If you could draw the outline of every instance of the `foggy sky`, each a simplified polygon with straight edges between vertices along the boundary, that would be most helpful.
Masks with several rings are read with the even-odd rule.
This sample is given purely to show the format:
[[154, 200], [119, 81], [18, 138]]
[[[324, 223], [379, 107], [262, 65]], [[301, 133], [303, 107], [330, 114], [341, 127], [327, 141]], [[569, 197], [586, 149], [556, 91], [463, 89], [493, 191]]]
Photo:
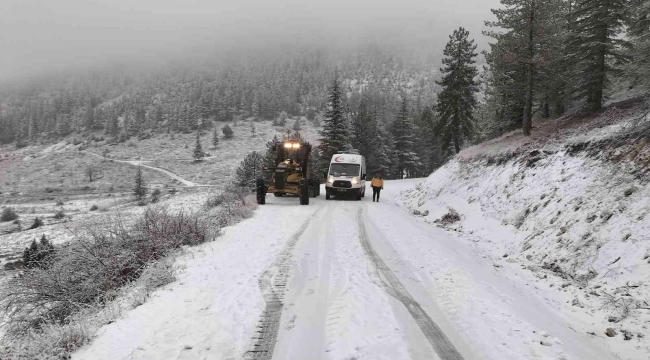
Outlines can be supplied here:
[[369, 39], [377, 39], [435, 53], [441, 53], [450, 33], [459, 26], [464, 26], [482, 49], [488, 40], [479, 33], [484, 29], [483, 21], [493, 19], [489, 9], [499, 6], [499, 0], [221, 0], [0, 0], [0, 79], [70, 68], [101, 65], [113, 62], [145, 62], [171, 58], [191, 57], [192, 53], [232, 46], [253, 48], [278, 42], [351, 46]]

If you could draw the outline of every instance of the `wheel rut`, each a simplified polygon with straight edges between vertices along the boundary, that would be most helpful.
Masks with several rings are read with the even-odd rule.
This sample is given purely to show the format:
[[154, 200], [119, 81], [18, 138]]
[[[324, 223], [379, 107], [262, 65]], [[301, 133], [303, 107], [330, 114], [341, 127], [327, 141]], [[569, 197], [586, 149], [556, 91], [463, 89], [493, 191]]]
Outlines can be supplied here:
[[303, 223], [296, 233], [293, 234], [274, 262], [262, 275], [259, 280], [259, 287], [266, 304], [259, 321], [251, 350], [244, 354], [245, 359], [254, 360], [268, 360], [272, 359], [274, 350], [277, 340], [284, 303], [284, 294], [291, 267], [291, 260], [293, 249], [298, 241], [309, 226], [312, 219], [320, 212], [320, 208], [307, 220]]
[[377, 271], [386, 292], [401, 302], [405, 307], [424, 335], [435, 351], [442, 360], [465, 360], [442, 330], [431, 318], [414, 298], [410, 294], [394, 273], [374, 250], [367, 234], [363, 218], [363, 208], [360, 208], [357, 215], [359, 227], [359, 239], [366, 255], [373, 264]]

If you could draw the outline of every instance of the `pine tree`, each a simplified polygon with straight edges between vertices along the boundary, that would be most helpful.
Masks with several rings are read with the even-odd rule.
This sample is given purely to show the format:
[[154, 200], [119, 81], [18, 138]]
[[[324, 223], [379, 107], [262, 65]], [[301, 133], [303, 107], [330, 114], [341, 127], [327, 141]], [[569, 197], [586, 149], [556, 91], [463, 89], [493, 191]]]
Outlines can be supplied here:
[[84, 119], [84, 123], [86, 130], [90, 131], [91, 130], [95, 127], [95, 116], [94, 109], [89, 105], [88, 105], [85, 110]]
[[254, 119], [258, 119], [260, 115], [260, 114], [258, 94], [257, 91], [254, 95], [253, 101], [251, 105], [251, 115]]
[[72, 126], [70, 117], [67, 115], [59, 115], [57, 119], [57, 131], [59, 136], [64, 137], [68, 135], [72, 132]]
[[43, 269], [47, 268], [48, 261], [54, 254], [54, 247], [49, 241], [44, 234], [43, 234], [39, 242], [34, 239], [30, 246], [23, 251], [22, 259], [23, 265], [27, 268], [39, 268]]
[[353, 148], [359, 150], [360, 154], [369, 159], [371, 154], [373, 148], [372, 148], [371, 144], [376, 135], [377, 127], [376, 117], [373, 115], [368, 107], [368, 100], [363, 98], [359, 104], [358, 111], [352, 114], [351, 119], [351, 144]]
[[575, 77], [577, 81], [576, 98], [585, 99], [591, 111], [599, 111], [602, 107], [605, 91], [610, 86], [610, 76], [623, 74], [621, 64], [629, 62], [630, 56], [624, 53], [623, 49], [629, 46], [629, 41], [621, 36], [627, 16], [628, 0], [577, 0], [571, 17], [575, 20], [569, 40], [570, 51], [569, 58], [575, 66], [576, 70]]
[[212, 142], [213, 148], [214, 146], [215, 150], [219, 143], [219, 137], [217, 128], [216, 125], [213, 129], [213, 133]]
[[436, 122], [435, 110], [430, 107], [424, 107], [416, 119], [416, 152], [421, 160], [422, 165], [418, 172], [416, 170], [416, 176], [428, 176], [435, 169], [441, 165], [441, 152], [439, 147], [439, 143], [436, 138], [434, 130]]
[[236, 181], [239, 186], [244, 187], [254, 188], [256, 184], [256, 180], [263, 176], [263, 167], [265, 163], [265, 157], [261, 154], [255, 151], [253, 151], [246, 156], [246, 157], [240, 164], [236, 171]]
[[444, 51], [445, 57], [442, 61], [445, 67], [440, 70], [444, 73], [443, 79], [439, 83], [443, 88], [439, 95], [437, 108], [439, 116], [439, 120], [434, 131], [440, 136], [443, 149], [447, 149], [452, 142], [456, 153], [460, 152], [462, 143], [474, 135], [473, 110], [476, 105], [475, 93], [479, 91], [478, 83], [474, 80], [478, 74], [474, 65], [476, 56], [474, 40], [468, 40], [469, 32], [461, 27], [451, 35]]
[[256, 127], [254, 122], [251, 118], [250, 125], [251, 136], [254, 137], [256, 136]]
[[141, 127], [141, 125], [137, 120], [133, 113], [126, 113], [125, 116], [126, 127], [129, 136], [134, 136], [139, 134]]
[[113, 137], [117, 136], [119, 132], [119, 121], [117, 113], [113, 110], [110, 115], [109, 114], [107, 129], [107, 134]]
[[393, 144], [392, 138], [390, 134], [383, 126], [379, 125], [377, 128], [377, 132], [371, 144], [371, 145], [374, 150], [370, 155], [369, 159], [367, 160], [369, 165], [369, 174], [376, 175], [380, 175], [386, 178], [390, 178], [394, 171], [395, 166]]
[[195, 161], [196, 162], [201, 161], [204, 156], [204, 152], [203, 152], [200, 140], [200, 130], [197, 130], [196, 135], [196, 141], [195, 146], [193, 152], [193, 157]]
[[294, 123], [292, 127], [293, 130], [296, 131], [300, 131], [301, 129], [300, 119], [298, 118], [297, 118]]
[[266, 147], [267, 149], [264, 158], [264, 166], [268, 169], [265, 177], [270, 178], [273, 174], [275, 167], [276, 156], [276, 152], [275, 148], [281, 144], [280, 141], [276, 134], [273, 139], [266, 143]]
[[234, 133], [232, 129], [229, 125], [225, 125], [222, 129], [222, 131], [226, 139], [230, 139], [231, 138], [234, 136]]
[[337, 76], [336, 75], [329, 90], [329, 107], [323, 121], [323, 128], [319, 133], [321, 137], [320, 142], [319, 149], [322, 159], [321, 170], [325, 170], [328, 165], [332, 155], [349, 147], [349, 141], [348, 126], [343, 111], [342, 96], [342, 92], [339, 85]]
[[402, 99], [400, 109], [397, 117], [392, 127], [394, 139], [394, 147], [397, 158], [396, 170], [398, 179], [402, 179], [405, 175], [410, 178], [421, 164], [420, 160], [415, 151], [415, 131], [413, 123], [409, 116], [408, 101], [405, 94], [402, 94]]
[[650, 0], [631, 0], [629, 27], [628, 35], [629, 33], [633, 46], [630, 53], [632, 60], [626, 70], [631, 78], [632, 84], [639, 84], [650, 89], [650, 78], [648, 75], [650, 72]]
[[135, 177], [134, 182], [133, 194], [138, 201], [142, 202], [146, 196], [147, 192], [147, 188], [146, 188], [142, 173], [142, 169], [138, 165]]
[[522, 101], [524, 106], [522, 125], [524, 135], [529, 136], [532, 127], [533, 105], [536, 88], [536, 82], [540, 77], [540, 73], [544, 67], [549, 67], [548, 60], [551, 54], [545, 52], [554, 48], [547, 43], [557, 40], [553, 35], [561, 29], [554, 24], [562, 17], [561, 9], [563, 0], [500, 0], [504, 8], [491, 10], [497, 18], [497, 22], [488, 22], [487, 25], [505, 30], [505, 33], [497, 32], [490, 32], [486, 34], [497, 39], [497, 46], [501, 47], [501, 52], [496, 56], [504, 56], [502, 60], [507, 62], [509, 66], [508, 70], [519, 69], [519, 74], [522, 78], [524, 86], [524, 92], [518, 94], [523, 97]]

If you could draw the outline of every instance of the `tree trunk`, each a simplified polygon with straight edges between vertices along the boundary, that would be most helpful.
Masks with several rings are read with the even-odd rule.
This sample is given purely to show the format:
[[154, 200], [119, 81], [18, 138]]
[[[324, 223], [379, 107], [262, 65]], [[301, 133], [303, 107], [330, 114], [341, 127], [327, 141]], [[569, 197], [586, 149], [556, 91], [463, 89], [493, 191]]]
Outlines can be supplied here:
[[529, 13], [527, 55], [528, 55], [526, 95], [526, 100], [523, 123], [523, 132], [525, 136], [530, 136], [531, 132], [532, 124], [533, 91], [533, 65], [534, 49], [533, 42], [534, 34], [533, 30], [534, 16], [534, 9], [535, 3], [534, 0], [531, 4], [530, 15]]
[[[600, 44], [598, 45], [597, 62], [597, 71], [595, 75], [597, 77], [594, 86], [592, 93], [592, 111], [596, 112], [601, 110], [603, 98], [603, 90], [605, 85], [606, 71], [606, 67], [605, 58], [607, 54], [608, 32], [608, 24], [600, 24], [599, 27], [599, 35], [598, 33]], [[604, 8], [601, 10], [603, 18], [606, 15], [607, 9]]]
[[545, 94], [544, 96], [544, 100], [542, 110], [542, 117], [545, 118], [549, 118], [550, 116], [550, 107], [549, 103], [548, 94]]

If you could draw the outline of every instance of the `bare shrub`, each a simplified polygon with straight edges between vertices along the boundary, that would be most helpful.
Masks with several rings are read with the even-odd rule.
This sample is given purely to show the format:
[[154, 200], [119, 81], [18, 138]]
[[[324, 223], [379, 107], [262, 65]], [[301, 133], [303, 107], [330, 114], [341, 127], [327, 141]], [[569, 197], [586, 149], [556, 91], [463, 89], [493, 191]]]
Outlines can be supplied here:
[[42, 328], [37, 331], [29, 331], [25, 336], [20, 339], [15, 339], [5, 348], [0, 348], [0, 359], [69, 359], [71, 353], [75, 351], [85, 344], [91, 339], [92, 335], [91, 327], [88, 323], [83, 321], [73, 320], [66, 324], [59, 325], [51, 324], [45, 324]]
[[249, 218], [253, 215], [253, 211], [257, 208], [256, 200], [248, 188], [243, 188], [232, 184], [227, 186], [224, 190], [209, 196], [204, 206], [209, 209], [218, 207], [217, 221], [219, 226], [222, 227], [229, 225], [243, 219]]
[[639, 287], [639, 285], [630, 285], [628, 282], [626, 285], [616, 288], [612, 294], [610, 294], [604, 291], [601, 291], [601, 298], [603, 302], [602, 308], [614, 313], [616, 316], [610, 316], [610, 322], [618, 322], [628, 317], [631, 311], [639, 309], [650, 310], [650, 306], [647, 301], [638, 300], [634, 295], [635, 292], [633, 290]]
[[60, 208], [53, 216], [53, 218], [57, 219], [61, 219], [65, 218], [66, 215], [64, 209]]
[[152, 203], [156, 203], [159, 202], [161, 194], [161, 193], [160, 189], [156, 189], [158, 188], [154, 189], [152, 193], [151, 194], [151, 201]]
[[224, 195], [223, 191], [213, 193], [209, 194], [205, 202], [204, 206], [208, 209], [214, 208], [220, 206], [226, 201], [226, 197]]
[[89, 211], [90, 210], [91, 211], [95, 211], [99, 209], [98, 205], [94, 204], [90, 207]]
[[445, 226], [455, 223], [461, 220], [460, 216], [456, 211], [455, 209], [449, 207], [449, 211], [439, 219], [435, 222], [438, 222]]
[[7, 207], [3, 209], [1, 214], [0, 215], [0, 221], [5, 222], [12, 221], [18, 219], [19, 215], [16, 213], [14, 209], [10, 207]]
[[140, 280], [144, 288], [148, 289], [150, 291], [173, 282], [177, 280], [177, 270], [175, 266], [175, 257], [167, 257], [159, 261], [154, 262], [148, 266], [143, 272], [139, 280]]
[[[12, 334], [25, 334], [48, 323], [59, 324], [66, 323], [70, 316], [86, 307], [97, 303], [102, 304], [114, 298], [121, 287], [140, 277], [149, 264], [163, 258], [173, 250], [185, 245], [195, 245], [210, 240], [212, 236], [207, 220], [196, 215], [179, 212], [172, 214], [163, 208], [158, 209], [148, 208], [132, 227], [126, 227], [121, 221], [117, 220], [105, 228], [90, 228], [66, 245], [56, 249], [47, 268], [27, 269], [18, 276], [11, 277], [0, 291], [0, 302], [10, 318], [9, 329]], [[171, 278], [167, 267], [158, 264], [150, 273], [151, 284], [161, 284]]]

